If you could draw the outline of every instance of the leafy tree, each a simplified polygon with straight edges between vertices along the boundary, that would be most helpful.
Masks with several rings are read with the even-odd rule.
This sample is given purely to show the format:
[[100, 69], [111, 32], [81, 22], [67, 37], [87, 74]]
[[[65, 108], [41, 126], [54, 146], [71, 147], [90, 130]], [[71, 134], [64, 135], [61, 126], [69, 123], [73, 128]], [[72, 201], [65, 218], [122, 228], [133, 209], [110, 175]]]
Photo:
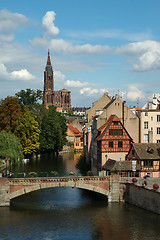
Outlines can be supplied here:
[[50, 106], [48, 110], [45, 109], [43, 113], [42, 123], [41, 125], [40, 144], [41, 150], [44, 152], [51, 152], [55, 151], [58, 152], [58, 150], [62, 148], [66, 141], [66, 130], [67, 132], [66, 120], [64, 116], [61, 116], [61, 114], [57, 112], [55, 107], [54, 106]]
[[91, 167], [90, 163], [87, 162], [86, 157], [82, 154], [78, 160], [77, 165], [76, 163], [76, 168], [79, 169], [82, 174], [85, 173], [91, 169]]
[[24, 108], [24, 111], [22, 119], [17, 120], [16, 125], [15, 132], [14, 132], [17, 137], [19, 138], [22, 145], [24, 154], [32, 154], [32, 153], [37, 151], [39, 148], [40, 143], [39, 142], [39, 133], [40, 135], [39, 125], [35, 118], [31, 112], [28, 108]]
[[12, 97], [8, 96], [8, 97], [0, 101], [0, 130], [7, 130], [5, 131], [14, 133], [15, 129], [16, 121], [22, 118], [23, 115], [20, 103], [19, 102], [18, 98], [14, 97]]
[[28, 108], [34, 112], [39, 112], [41, 110], [42, 106], [43, 105], [38, 102], [43, 100], [43, 91], [38, 89], [37, 90], [27, 89], [26, 90], [22, 90], [19, 92], [15, 94], [18, 98], [20, 102], [23, 106], [27, 106]]
[[10, 158], [11, 162], [15, 162], [15, 164], [18, 160], [22, 160], [24, 158], [23, 154], [23, 150], [22, 145], [21, 145], [19, 140], [15, 135], [11, 133], [7, 133], [6, 131], [1, 131], [0, 134], [0, 157], [5, 158]]

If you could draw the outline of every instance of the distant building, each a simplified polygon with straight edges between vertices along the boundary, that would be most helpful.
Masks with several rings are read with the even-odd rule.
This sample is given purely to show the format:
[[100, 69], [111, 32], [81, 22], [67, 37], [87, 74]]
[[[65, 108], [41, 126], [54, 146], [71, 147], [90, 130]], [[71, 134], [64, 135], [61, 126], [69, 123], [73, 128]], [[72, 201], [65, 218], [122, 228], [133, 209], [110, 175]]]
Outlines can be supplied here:
[[143, 143], [160, 143], [160, 93], [154, 93], [153, 96], [152, 100], [148, 102], [143, 106], [141, 110], [136, 110], [140, 120], [140, 142]]
[[74, 147], [74, 149], [79, 150], [83, 150], [83, 134], [75, 127], [74, 127], [70, 124], [68, 124], [67, 134], [67, 138], [68, 142], [73, 143]]
[[49, 51], [48, 50], [48, 55], [47, 62], [44, 73], [44, 106], [47, 108], [52, 105], [53, 105], [58, 108], [63, 108], [63, 110], [67, 110], [71, 109], [71, 92], [65, 89], [60, 90], [58, 91], [54, 91], [54, 72], [51, 64], [50, 55]]
[[90, 109], [91, 108], [81, 107], [72, 107], [73, 114], [77, 116], [78, 114], [78, 116], [82, 116], [82, 117], [86, 118], [86, 111]]

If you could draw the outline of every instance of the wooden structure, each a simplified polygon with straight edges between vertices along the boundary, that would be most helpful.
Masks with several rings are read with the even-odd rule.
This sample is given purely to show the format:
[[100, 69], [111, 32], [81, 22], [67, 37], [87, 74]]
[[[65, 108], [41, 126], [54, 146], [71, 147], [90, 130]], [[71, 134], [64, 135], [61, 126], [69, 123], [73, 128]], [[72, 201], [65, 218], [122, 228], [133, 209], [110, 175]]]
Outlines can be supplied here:
[[160, 175], [160, 143], [133, 143], [131, 146], [131, 147], [127, 156], [126, 155], [126, 160], [130, 161], [132, 160], [136, 160], [139, 165], [140, 163], [141, 169], [141, 177], [145, 176], [147, 173], [151, 175], [153, 177], [159, 177]]
[[125, 156], [128, 152], [131, 146], [132, 139], [123, 125], [119, 119], [116, 115], [111, 115], [106, 123], [103, 125], [98, 129], [97, 144], [98, 168], [98, 170], [101, 170], [107, 159], [111, 158], [117, 160], [117, 161], [121, 159], [123, 161], [125, 160]]

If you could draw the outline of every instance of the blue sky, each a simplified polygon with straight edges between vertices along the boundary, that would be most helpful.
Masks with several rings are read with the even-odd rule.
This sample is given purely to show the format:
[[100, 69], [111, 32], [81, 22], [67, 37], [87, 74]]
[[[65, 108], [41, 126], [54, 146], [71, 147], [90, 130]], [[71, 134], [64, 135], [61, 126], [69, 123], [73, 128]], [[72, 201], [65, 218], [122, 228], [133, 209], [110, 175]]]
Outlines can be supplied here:
[[160, 6], [160, 0], [120, 0], [54, 0], [42, 1], [26, 0], [22, 1], [16, 0], [4, 0], [0, 6], [0, 98], [4, 98], [9, 95], [11, 96], [22, 89], [30, 88], [33, 89], [43, 89], [43, 73], [45, 68], [47, 57], [47, 52], [50, 48], [51, 59], [55, 75], [55, 91], [64, 88], [72, 91], [72, 106], [91, 106], [92, 102], [100, 98], [107, 90], [110, 96], [115, 95], [117, 92], [123, 100], [127, 101], [128, 106], [138, 105], [141, 106], [152, 97], [153, 92], [160, 92], [160, 83], [159, 79], [160, 71], [160, 27], [159, 29], [160, 16], [159, 12]]

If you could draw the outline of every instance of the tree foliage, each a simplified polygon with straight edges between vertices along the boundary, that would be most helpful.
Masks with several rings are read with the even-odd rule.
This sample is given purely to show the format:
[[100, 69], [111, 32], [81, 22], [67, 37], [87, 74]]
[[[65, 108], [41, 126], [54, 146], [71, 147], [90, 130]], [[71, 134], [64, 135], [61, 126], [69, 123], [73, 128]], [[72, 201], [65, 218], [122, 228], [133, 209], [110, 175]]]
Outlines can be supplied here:
[[20, 102], [22, 105], [27, 107], [34, 112], [40, 111], [42, 107], [42, 104], [38, 101], [41, 101], [42, 103], [43, 97], [43, 91], [38, 89], [37, 90], [27, 89], [26, 90], [22, 90], [19, 92], [15, 94], [18, 98]]
[[67, 129], [66, 122], [66, 118], [56, 111], [55, 107], [54, 106], [50, 106], [48, 110], [45, 109], [43, 113], [42, 123], [41, 125], [40, 144], [41, 151], [46, 152], [50, 152], [57, 151], [62, 148], [66, 141], [66, 133]]
[[0, 106], [0, 130], [7, 130], [5, 131], [14, 133], [16, 124], [16, 121], [21, 119], [23, 115], [22, 109], [21, 108], [21, 104], [20, 106], [19, 101], [16, 97], [12, 97], [8, 96], [8, 97], [2, 100], [1, 99]]
[[39, 144], [40, 146], [39, 139], [40, 130], [39, 127], [38, 122], [36, 121], [34, 116], [28, 108], [24, 108], [23, 117], [16, 122], [15, 135], [19, 138], [22, 145], [24, 154], [31, 154], [39, 149]]
[[6, 131], [1, 131], [0, 134], [0, 157], [5, 158], [10, 158], [11, 162], [17, 162], [18, 160], [22, 160], [24, 158], [23, 154], [23, 150], [22, 145], [21, 145], [19, 140], [15, 135], [11, 133], [7, 133]]

